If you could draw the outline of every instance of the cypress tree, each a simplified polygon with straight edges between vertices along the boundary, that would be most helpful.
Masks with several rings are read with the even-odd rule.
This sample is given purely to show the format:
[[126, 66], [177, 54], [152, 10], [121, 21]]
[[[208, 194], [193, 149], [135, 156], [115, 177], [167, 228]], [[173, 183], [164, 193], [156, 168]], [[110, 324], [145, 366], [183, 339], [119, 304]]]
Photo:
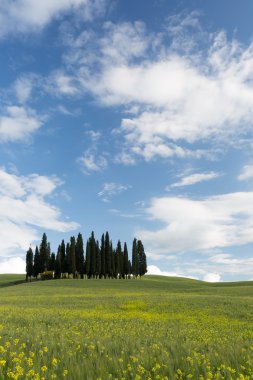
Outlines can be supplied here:
[[105, 239], [104, 234], [102, 234], [101, 241], [101, 249], [100, 247], [101, 255], [101, 278], [104, 277], [105, 279], [105, 274], [106, 274], [105, 270], [106, 266], [105, 259]]
[[141, 241], [142, 240], [138, 240], [137, 245], [138, 264], [138, 273], [140, 276], [140, 277], [144, 275], [147, 271], [147, 267], [146, 256], [144, 249], [144, 247]]
[[47, 241], [47, 236], [44, 232], [43, 234], [40, 246], [40, 252], [41, 264], [40, 273], [44, 272], [45, 271], [49, 268], [50, 254], [50, 245]]
[[124, 243], [123, 260], [123, 277], [126, 278], [130, 274], [129, 267], [128, 251], [126, 242]]
[[110, 242], [110, 249], [111, 271], [110, 277], [112, 278], [116, 278], [117, 276], [116, 272], [117, 272], [116, 268], [117, 264], [116, 266], [117, 261], [116, 256], [116, 252], [113, 248], [112, 242]]
[[75, 238], [73, 235], [70, 239], [70, 273], [72, 273], [74, 279], [76, 276], [76, 257], [75, 246], [76, 246], [75, 242]]
[[111, 259], [112, 253], [110, 247], [110, 243], [109, 234], [110, 233], [106, 232], [105, 237], [105, 271], [106, 277], [111, 277], [112, 270], [112, 266]]
[[67, 273], [67, 266], [66, 253], [66, 249], [64, 240], [62, 240], [60, 247], [61, 264], [61, 272], [63, 273]]
[[116, 277], [119, 278], [117, 277], [121, 278], [122, 276], [123, 269], [122, 254], [121, 243], [119, 239], [117, 244], [116, 251]]
[[90, 246], [91, 264], [91, 274], [93, 278], [95, 277], [96, 269], [96, 243], [94, 235], [94, 232], [92, 231], [90, 239]]
[[54, 276], [56, 279], [60, 279], [61, 277], [61, 245], [59, 245], [56, 257], [55, 264], [55, 271]]
[[33, 263], [33, 252], [31, 247], [30, 247], [27, 252], [26, 257], [26, 279], [28, 282], [28, 277], [30, 277], [30, 281], [31, 281], [31, 277], [33, 274], [33, 268], [34, 270]]
[[85, 268], [85, 272], [88, 278], [90, 278], [91, 274], [91, 261], [90, 244], [90, 240], [88, 240], [86, 244], [86, 251]]
[[38, 246], [37, 245], [35, 249], [34, 260], [33, 275], [37, 280], [38, 275], [41, 271], [41, 259]]
[[101, 278], [101, 254], [98, 240], [96, 243], [96, 267], [95, 274], [96, 278]]
[[76, 245], [76, 269], [79, 274], [83, 279], [84, 275], [84, 254], [83, 239], [81, 233], [79, 233], [77, 238]]
[[71, 259], [70, 246], [69, 241], [66, 245], [66, 273], [68, 273], [68, 278], [69, 276], [72, 272], [71, 269], [72, 271], [71, 264]]
[[55, 253], [52, 253], [50, 257], [49, 268], [47, 268], [51, 271], [55, 271], [55, 264], [56, 258]]

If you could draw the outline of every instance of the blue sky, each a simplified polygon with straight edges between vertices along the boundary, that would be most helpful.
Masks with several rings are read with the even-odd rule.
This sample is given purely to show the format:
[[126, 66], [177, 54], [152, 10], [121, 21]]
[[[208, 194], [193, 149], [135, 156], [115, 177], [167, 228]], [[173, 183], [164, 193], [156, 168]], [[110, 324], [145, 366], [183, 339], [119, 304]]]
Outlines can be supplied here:
[[253, 57], [252, 0], [246, 0], [242, 3], [233, 0], [211, 1], [192, 0], [176, 1], [154, 0], [46, 0], [39, 2], [32, 0], [2, 0], [0, 6], [0, 232], [0, 273], [24, 271], [25, 253], [29, 246], [39, 244], [45, 230], [54, 252], [62, 238], [66, 240], [80, 231], [86, 240], [93, 229], [98, 240], [107, 229], [114, 243], [119, 239], [127, 242], [130, 250], [133, 236], [142, 240], [148, 257], [149, 273], [190, 277], [208, 281], [248, 280], [253, 279], [253, 81]]

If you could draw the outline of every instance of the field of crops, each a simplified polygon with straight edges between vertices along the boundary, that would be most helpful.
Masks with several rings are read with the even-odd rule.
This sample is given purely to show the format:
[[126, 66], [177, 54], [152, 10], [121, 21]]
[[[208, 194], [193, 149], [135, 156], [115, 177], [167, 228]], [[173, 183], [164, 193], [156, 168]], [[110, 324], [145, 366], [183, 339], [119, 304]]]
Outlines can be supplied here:
[[149, 276], [136, 280], [60, 280], [15, 284], [21, 277], [0, 275], [0, 379], [59, 379], [81, 380], [134, 379], [194, 379], [253, 379], [253, 282], [244, 283], [208, 284], [192, 280]]

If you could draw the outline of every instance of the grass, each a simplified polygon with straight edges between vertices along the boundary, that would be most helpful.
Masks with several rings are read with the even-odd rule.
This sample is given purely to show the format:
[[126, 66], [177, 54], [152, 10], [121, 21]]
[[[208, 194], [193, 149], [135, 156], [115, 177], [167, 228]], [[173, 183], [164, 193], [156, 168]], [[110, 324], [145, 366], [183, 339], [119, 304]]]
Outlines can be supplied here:
[[210, 284], [199, 281], [180, 278], [149, 276], [136, 280], [56, 280], [12, 285], [24, 279], [20, 276], [0, 275], [0, 379], [72, 379], [76, 380], [113, 379], [123, 380], [134, 379], [138, 380], [145, 379], [197, 379], [201, 380], [220, 379], [253, 380], [253, 282], [227, 283]]

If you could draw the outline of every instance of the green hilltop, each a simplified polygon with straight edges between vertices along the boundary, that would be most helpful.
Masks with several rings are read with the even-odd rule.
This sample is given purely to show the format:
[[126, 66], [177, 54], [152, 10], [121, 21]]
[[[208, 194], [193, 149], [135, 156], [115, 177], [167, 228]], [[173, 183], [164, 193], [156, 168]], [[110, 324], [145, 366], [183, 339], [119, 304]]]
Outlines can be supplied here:
[[73, 379], [77, 380], [110, 379], [140, 380], [144, 379], [179, 380], [196, 379], [200, 380], [223, 379], [238, 380], [253, 379], [253, 282], [209, 283], [190, 279], [147, 275], [141, 278], [131, 279], [67, 279], [25, 282], [25, 275], [0, 275], [0, 379]]

